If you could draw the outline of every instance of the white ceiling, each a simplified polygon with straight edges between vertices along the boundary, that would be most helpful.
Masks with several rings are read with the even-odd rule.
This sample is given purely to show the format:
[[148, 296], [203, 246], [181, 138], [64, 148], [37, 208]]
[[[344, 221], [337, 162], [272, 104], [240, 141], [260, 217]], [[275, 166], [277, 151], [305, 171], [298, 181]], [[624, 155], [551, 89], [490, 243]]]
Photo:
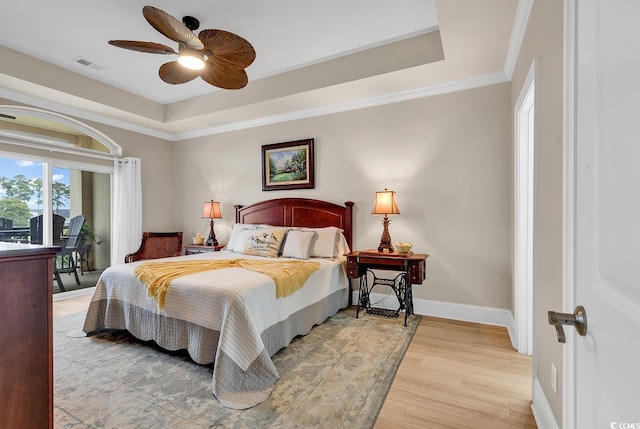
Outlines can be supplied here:
[[[26, 0], [3, 3], [0, 21], [0, 97], [12, 99], [174, 140], [223, 131], [247, 125], [308, 115], [311, 110], [327, 109], [434, 87], [504, 72], [517, 15], [518, 0], [325, 0], [321, 2], [305, 0], [182, 1], [158, 0], [150, 3], [180, 20], [186, 14], [200, 19], [200, 29], [217, 28], [236, 33], [251, 42], [257, 53], [256, 61], [247, 68], [250, 84], [238, 91], [219, 90], [199, 79], [180, 85], [168, 85], [158, 78], [158, 67], [173, 57], [125, 50], [108, 45], [110, 39], [152, 41], [175, 47], [175, 43], [153, 29], [142, 16], [142, 8], [147, 2], [124, 0]], [[93, 66], [83, 66], [76, 61], [80, 58], [93, 62]]]

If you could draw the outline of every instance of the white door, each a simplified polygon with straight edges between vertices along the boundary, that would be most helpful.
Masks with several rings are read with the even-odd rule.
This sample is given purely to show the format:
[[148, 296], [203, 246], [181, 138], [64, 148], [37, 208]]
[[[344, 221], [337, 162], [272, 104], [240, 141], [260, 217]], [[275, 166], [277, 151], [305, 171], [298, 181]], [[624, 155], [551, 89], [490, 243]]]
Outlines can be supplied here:
[[575, 153], [568, 155], [574, 158], [575, 186], [573, 192], [574, 202], [567, 205], [573, 213], [575, 238], [572, 244], [574, 260], [564, 261], [573, 266], [573, 294], [564, 303], [584, 306], [587, 317], [587, 336], [577, 336], [573, 327], [565, 327], [566, 334], [572, 336], [565, 350], [570, 359], [565, 359], [565, 372], [569, 373], [566, 384], [564, 427], [631, 429], [640, 428], [640, 0], [578, 0], [569, 8], [576, 18], [575, 95]]

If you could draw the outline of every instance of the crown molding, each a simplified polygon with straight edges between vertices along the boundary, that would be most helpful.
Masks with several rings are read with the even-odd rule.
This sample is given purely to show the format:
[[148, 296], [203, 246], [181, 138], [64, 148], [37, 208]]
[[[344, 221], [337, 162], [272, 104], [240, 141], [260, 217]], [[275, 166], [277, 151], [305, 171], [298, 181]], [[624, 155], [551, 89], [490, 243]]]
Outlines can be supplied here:
[[149, 127], [144, 126], [110, 116], [70, 106], [66, 104], [57, 102], [5, 88], [0, 87], [0, 98], [4, 98], [16, 102], [53, 112], [95, 122], [138, 133], [171, 141], [175, 140], [172, 134]]
[[505, 61], [504, 71], [509, 80], [511, 80], [513, 75], [514, 69], [524, 36], [531, 11], [533, 3], [533, 0], [519, 0], [509, 45]]
[[269, 125], [372, 107], [450, 93], [508, 82], [510, 80], [504, 72], [500, 71], [472, 78], [439, 84], [342, 103], [292, 111], [281, 114], [259, 117], [253, 119], [242, 121], [180, 133], [169, 133], [102, 114], [81, 109], [0, 87], [0, 97], [36, 107], [100, 123], [170, 141], [178, 141]]
[[505, 73], [501, 71], [464, 80], [456, 81], [374, 97], [342, 103], [307, 109], [296, 110], [281, 114], [262, 117], [193, 131], [185, 133], [178, 133], [173, 136], [175, 140], [183, 140], [235, 131], [262, 126], [344, 112], [411, 100], [498, 84], [510, 81]]

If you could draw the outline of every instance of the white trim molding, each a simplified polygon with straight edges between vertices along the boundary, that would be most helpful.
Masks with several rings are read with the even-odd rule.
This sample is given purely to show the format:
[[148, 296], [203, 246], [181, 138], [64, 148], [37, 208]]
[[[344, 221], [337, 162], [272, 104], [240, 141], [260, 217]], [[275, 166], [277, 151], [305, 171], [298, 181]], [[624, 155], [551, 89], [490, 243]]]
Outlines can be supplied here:
[[514, 122], [513, 149], [514, 174], [513, 215], [514, 234], [513, 251], [513, 290], [515, 309], [515, 329], [517, 349], [520, 353], [533, 355], [533, 332], [534, 286], [536, 282], [537, 244], [537, 159], [539, 108], [539, 58], [534, 58], [514, 108], [513, 117]]
[[[564, 0], [563, 33], [563, 91], [563, 195], [563, 309], [572, 309], [576, 307], [575, 295], [576, 291], [575, 268], [575, 229], [576, 169], [576, 75], [577, 25], [578, 2], [574, 0]], [[569, 336], [568, 341], [563, 348], [563, 368], [562, 427], [569, 429], [575, 428], [576, 422], [576, 384], [576, 356], [574, 336]]]
[[291, 111], [286, 113], [268, 116], [197, 130], [190, 132], [175, 134], [173, 140], [181, 140], [223, 133], [256, 127], [344, 112], [428, 97], [488, 86], [508, 82], [509, 80], [503, 72], [497, 72], [462, 80], [440, 84], [363, 99], [343, 103]]
[[515, 66], [527, 25], [533, 4], [533, 0], [519, 0], [509, 45], [505, 61], [504, 70], [505, 75], [506, 75], [510, 81], [512, 78]]
[[[505, 327], [507, 330], [515, 350], [515, 339], [514, 330], [515, 325], [514, 318], [510, 310], [506, 309], [448, 302], [413, 298], [415, 315], [416, 314], [461, 321]], [[370, 301], [377, 307], [392, 309], [398, 309], [398, 300], [393, 293], [389, 294], [373, 293], [370, 296]], [[355, 305], [358, 300], [358, 289], [352, 292], [352, 301]]]
[[560, 429], [551, 408], [546, 396], [537, 377], [533, 377], [532, 404], [531, 408], [536, 424], [539, 429]]
[[[280, 123], [372, 107], [455, 92], [509, 82], [510, 78], [501, 70], [496, 72], [457, 81], [427, 86], [410, 90], [392, 93], [364, 99], [354, 100], [349, 102], [296, 110], [280, 114], [260, 117], [243, 121], [239, 121], [222, 125], [197, 129], [186, 132], [170, 133], [132, 123], [103, 114], [74, 108], [63, 104], [0, 88], [0, 97], [9, 99], [41, 108], [66, 114], [135, 132], [170, 141], [177, 141]], [[159, 124], [160, 128], [166, 124]]]
[[506, 327], [512, 344], [515, 349], [515, 323], [514, 318], [510, 310], [506, 309], [448, 302], [419, 299], [414, 299], [414, 309], [416, 314], [418, 314], [467, 322]]
[[110, 151], [108, 153], [95, 150], [76, 147], [70, 147], [66, 141], [42, 135], [30, 134], [12, 130], [1, 130], [0, 137], [4, 139], [7, 143], [59, 152], [68, 153], [76, 155], [105, 159], [111, 159], [121, 156], [122, 150], [121, 146], [119, 145], [104, 133], [75, 119], [53, 111], [42, 110], [38, 108], [10, 105], [0, 105], [0, 113], [11, 115], [14, 114], [34, 117], [62, 124], [79, 131], [99, 142]]

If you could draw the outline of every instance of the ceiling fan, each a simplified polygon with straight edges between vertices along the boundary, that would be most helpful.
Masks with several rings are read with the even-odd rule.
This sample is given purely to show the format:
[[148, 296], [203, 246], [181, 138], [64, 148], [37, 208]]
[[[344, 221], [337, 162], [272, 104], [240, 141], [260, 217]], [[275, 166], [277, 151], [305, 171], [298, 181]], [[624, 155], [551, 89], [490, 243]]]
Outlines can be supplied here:
[[110, 40], [108, 43], [114, 46], [141, 52], [179, 56], [178, 60], [163, 64], [159, 70], [159, 76], [165, 82], [171, 84], [180, 84], [188, 82], [199, 76], [208, 83], [217, 87], [225, 89], [240, 89], [247, 85], [248, 79], [245, 68], [252, 64], [255, 58], [255, 50], [249, 42], [240, 36], [223, 30], [213, 29], [201, 30], [197, 37], [193, 32], [199, 28], [199, 22], [195, 17], [185, 16], [181, 22], [167, 13], [157, 8], [150, 6], [144, 6], [143, 14], [149, 24], [166, 37], [178, 43], [178, 52], [168, 46], [159, 43], [138, 41], [120, 40]]

